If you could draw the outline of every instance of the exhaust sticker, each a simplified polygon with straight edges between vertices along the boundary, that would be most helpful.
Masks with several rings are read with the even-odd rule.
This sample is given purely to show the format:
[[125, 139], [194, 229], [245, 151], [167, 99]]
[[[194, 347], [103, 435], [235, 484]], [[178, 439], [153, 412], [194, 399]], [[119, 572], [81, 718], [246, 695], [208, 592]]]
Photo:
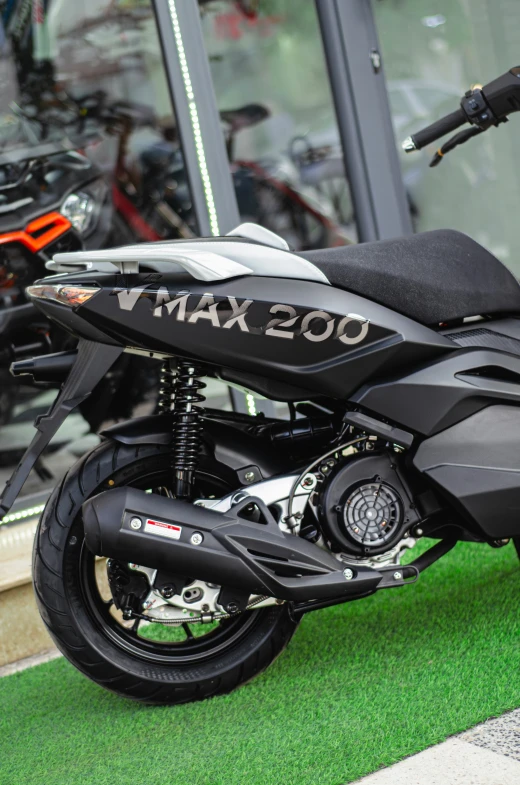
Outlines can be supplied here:
[[149, 533], [173, 539], [179, 540], [182, 531], [182, 527], [164, 522], [151, 519], [146, 519], [144, 529], [145, 533]]

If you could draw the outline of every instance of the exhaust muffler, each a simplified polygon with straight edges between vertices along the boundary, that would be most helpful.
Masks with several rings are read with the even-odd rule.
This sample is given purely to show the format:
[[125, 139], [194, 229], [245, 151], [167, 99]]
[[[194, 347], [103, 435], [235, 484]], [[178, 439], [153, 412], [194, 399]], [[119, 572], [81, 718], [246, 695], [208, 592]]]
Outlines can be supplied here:
[[[205, 581], [255, 594], [266, 595], [284, 600], [299, 602], [328, 598], [364, 595], [376, 590], [383, 577], [381, 573], [366, 567], [344, 564], [314, 544], [281, 531], [261, 499], [249, 496], [224, 513], [131, 488], [118, 488], [101, 493], [84, 503], [83, 511], [86, 545], [93, 554], [170, 572], [182, 576]], [[240, 516], [252, 502], [261, 510], [263, 522], [254, 522]]]

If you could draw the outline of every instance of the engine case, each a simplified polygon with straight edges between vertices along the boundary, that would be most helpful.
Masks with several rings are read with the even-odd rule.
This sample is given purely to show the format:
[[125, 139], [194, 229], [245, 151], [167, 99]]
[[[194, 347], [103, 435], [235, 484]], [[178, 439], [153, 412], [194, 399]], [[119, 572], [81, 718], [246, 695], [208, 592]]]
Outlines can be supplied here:
[[397, 454], [388, 452], [372, 452], [354, 456], [341, 466], [327, 483], [320, 497], [319, 514], [322, 531], [334, 551], [352, 555], [358, 558], [366, 558], [386, 552], [400, 541], [408, 528], [418, 522], [419, 517], [414, 507], [411, 493], [400, 470]]

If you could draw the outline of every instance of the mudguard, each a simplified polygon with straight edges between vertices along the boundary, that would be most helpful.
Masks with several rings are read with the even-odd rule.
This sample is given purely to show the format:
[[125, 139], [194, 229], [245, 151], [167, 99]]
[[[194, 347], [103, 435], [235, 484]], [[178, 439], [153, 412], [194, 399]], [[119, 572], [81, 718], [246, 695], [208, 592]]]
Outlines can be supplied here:
[[[286, 460], [279, 450], [265, 439], [252, 433], [250, 428], [240, 427], [241, 423], [232, 419], [217, 418], [204, 416], [204, 450], [215, 457], [217, 461], [224, 464], [237, 472], [239, 480], [242, 484], [249, 484], [272, 476], [287, 470]], [[170, 413], [135, 418], [122, 423], [118, 423], [102, 431], [101, 436], [126, 445], [154, 444], [167, 446], [172, 440], [172, 422]]]
[[35, 422], [36, 433], [15, 471], [7, 483], [0, 497], [0, 515], [6, 515], [14, 503], [38, 458], [71, 411], [88, 398], [95, 386], [100, 381], [123, 351], [123, 347], [108, 346], [81, 339], [78, 345], [77, 357], [69, 375], [56, 399], [47, 413], [37, 418]]

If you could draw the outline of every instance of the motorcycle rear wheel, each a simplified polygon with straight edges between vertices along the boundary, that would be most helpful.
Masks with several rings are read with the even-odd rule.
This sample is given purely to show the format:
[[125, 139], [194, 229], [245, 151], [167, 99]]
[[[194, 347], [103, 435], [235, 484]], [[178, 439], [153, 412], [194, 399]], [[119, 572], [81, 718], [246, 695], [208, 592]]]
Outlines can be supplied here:
[[[275, 606], [243, 613], [214, 625], [191, 625], [191, 635], [180, 641], [178, 634], [150, 635], [150, 628], [164, 628], [159, 623], [146, 626], [145, 634], [139, 630], [143, 622], [124, 622], [100, 586], [100, 564], [84, 545], [81, 506], [85, 500], [107, 489], [128, 485], [145, 489], [164, 488], [170, 477], [170, 452], [167, 448], [148, 445], [132, 447], [106, 441], [82, 458], [67, 474], [52, 494], [43, 513], [36, 536], [33, 558], [34, 587], [41, 616], [57, 646], [72, 664], [96, 683], [120, 695], [151, 704], [176, 704], [200, 700], [232, 691], [264, 670], [285, 648], [297, 626], [286, 606]], [[198, 491], [204, 487], [216, 494], [232, 490], [233, 474], [228, 468], [212, 461], [202, 460], [197, 477]]]

